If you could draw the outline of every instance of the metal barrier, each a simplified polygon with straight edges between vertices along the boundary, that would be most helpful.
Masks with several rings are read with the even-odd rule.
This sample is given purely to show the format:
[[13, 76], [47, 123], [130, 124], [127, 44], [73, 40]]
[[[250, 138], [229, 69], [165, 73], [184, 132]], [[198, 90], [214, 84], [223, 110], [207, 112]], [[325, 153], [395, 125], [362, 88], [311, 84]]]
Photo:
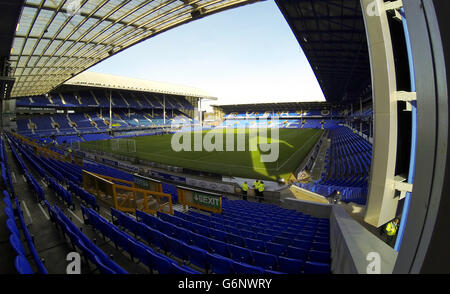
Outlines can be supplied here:
[[135, 183], [133, 182], [93, 173], [84, 170], [82, 171], [83, 179], [83, 188], [97, 197], [97, 199], [123, 212], [135, 213], [136, 208], [150, 214], [156, 214], [158, 211], [167, 213], [173, 215], [172, 197], [170, 194], [138, 188], [135, 187]]
[[215, 213], [220, 214], [222, 213], [222, 195], [203, 191], [181, 186], [177, 186], [178, 195], [178, 199], [179, 203], [183, 205], [185, 211], [187, 206], [206, 211]]
[[159, 192], [162, 192], [162, 182], [156, 179], [142, 176], [136, 173], [133, 174], [134, 178], [134, 182], [137, 187], [142, 189]]
[[43, 156], [46, 158], [52, 158], [58, 160], [70, 162], [72, 161], [72, 157], [70, 153], [66, 156], [63, 155], [49, 149], [41, 146], [35, 142], [27, 138], [16, 133], [9, 133], [14, 136], [18, 139], [24, 144], [26, 144], [34, 148], [34, 152], [39, 156]]

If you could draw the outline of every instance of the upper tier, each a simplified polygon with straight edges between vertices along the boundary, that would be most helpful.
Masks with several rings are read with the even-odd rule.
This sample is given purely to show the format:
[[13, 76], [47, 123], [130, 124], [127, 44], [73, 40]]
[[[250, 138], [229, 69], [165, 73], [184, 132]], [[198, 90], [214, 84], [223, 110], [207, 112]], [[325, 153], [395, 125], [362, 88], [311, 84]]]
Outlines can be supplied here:
[[313, 109], [309, 110], [301, 110], [279, 111], [252, 112], [233, 112], [225, 114], [224, 117], [226, 119], [235, 119], [256, 118], [277, 118], [275, 117], [284, 118], [289, 118], [312, 117], [340, 117], [345, 116], [344, 111], [330, 110], [324, 110]]
[[[47, 96], [43, 95], [17, 98], [16, 102], [16, 107], [49, 107], [68, 108], [85, 107], [110, 108], [110, 92], [99, 89], [97, 90], [85, 90], [73, 92], [59, 93], [54, 93]], [[160, 95], [152, 94], [143, 92], [121, 91], [112, 91], [112, 99], [111, 104], [112, 108], [148, 109], [160, 109], [164, 108], [164, 98]], [[195, 108], [182, 96], [165, 95], [165, 109], [186, 109], [191, 110]]]

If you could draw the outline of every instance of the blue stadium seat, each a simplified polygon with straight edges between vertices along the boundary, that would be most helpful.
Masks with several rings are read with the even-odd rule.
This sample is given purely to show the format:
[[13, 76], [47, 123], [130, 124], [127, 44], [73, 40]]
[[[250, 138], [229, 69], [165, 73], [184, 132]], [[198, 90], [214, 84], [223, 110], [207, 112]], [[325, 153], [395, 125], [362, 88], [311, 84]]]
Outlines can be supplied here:
[[227, 242], [237, 246], [244, 246], [244, 239], [241, 237], [237, 235], [230, 233], [228, 233], [226, 234]]
[[15, 234], [11, 234], [9, 240], [12, 247], [16, 252], [19, 255], [26, 256], [26, 252], [20, 240]]
[[265, 252], [265, 244], [264, 242], [260, 240], [247, 238], [245, 241], [246, 247], [252, 250], [256, 251]]
[[189, 274], [201, 274], [201, 273], [184, 265], [180, 266], [174, 263], [172, 263], [171, 266], [171, 274], [184, 274], [182, 275]]
[[312, 241], [311, 240], [313, 239], [304, 239], [298, 240], [300, 239], [295, 239], [291, 241], [291, 246], [304, 249], [308, 251], [311, 245]]
[[230, 244], [228, 244], [228, 248], [232, 259], [236, 261], [249, 264], [252, 263], [252, 251], [248, 249], [238, 246]]
[[311, 261], [327, 263], [329, 263], [331, 258], [330, 252], [319, 251], [315, 250], [310, 250], [308, 253], [308, 259]]
[[316, 242], [326, 243], [329, 244], [329, 238], [319, 237], [315, 236], [317, 237], [314, 237], [313, 241]]
[[[13, 208], [12, 207], [12, 203], [9, 197], [9, 194], [7, 198], [6, 195], [3, 199], [3, 201], [7, 207]], [[5, 190], [4, 192], [6, 192]]]
[[6, 225], [9, 231], [13, 234], [15, 234], [20, 240], [20, 233], [14, 220], [10, 218], [8, 218], [6, 222]]
[[264, 274], [264, 269], [260, 267], [254, 266], [247, 264], [238, 262], [234, 262], [233, 265], [234, 273], [239, 274]]
[[206, 257], [208, 252], [207, 251], [202, 249], [195, 246], [191, 246], [184, 244], [183, 249], [185, 251], [188, 258], [187, 258], [191, 264], [195, 265], [205, 270], [208, 270], [208, 264], [207, 259]]
[[21, 255], [18, 255], [15, 259], [14, 263], [16, 269], [19, 274], [34, 274], [34, 272], [25, 257]]
[[305, 262], [302, 260], [295, 259], [283, 257], [279, 257], [278, 260], [278, 270], [289, 274], [298, 274], [302, 273], [304, 264]]
[[211, 230], [216, 230], [225, 231], [225, 225], [222, 224], [222, 223], [211, 221], [210, 224], [210, 236], [211, 234]]
[[260, 252], [256, 251], [253, 251], [252, 255], [254, 260], [254, 265], [261, 267], [267, 270], [273, 270], [276, 268], [277, 264], [277, 256], [270, 254]]
[[257, 233], [251, 231], [245, 230], [241, 229], [243, 230], [240, 230], [241, 234], [241, 236], [248, 239], [249, 238], [253, 239], [257, 239], [258, 238]]
[[292, 258], [295, 259], [306, 260], [306, 259], [308, 252], [306, 249], [294, 247], [292, 246], [288, 246], [287, 249], [286, 253], [286, 257]]
[[329, 264], [322, 263], [318, 262], [306, 261], [304, 268], [304, 273], [307, 274], [329, 274], [331, 273], [331, 269]]
[[152, 235], [154, 239], [152, 240], [152, 244], [159, 248], [160, 250], [167, 251], [168, 248], [166, 242], [166, 235], [162, 233], [157, 230], [153, 230], [152, 233]]
[[258, 238], [256, 238], [265, 242], [268, 242], [272, 240], [274, 238], [272, 237], [274, 236], [263, 233], [257, 233]]
[[198, 234], [202, 235], [206, 237], [209, 237], [210, 235], [210, 231], [209, 233], [210, 229], [208, 227], [200, 225], [197, 225], [197, 230]]
[[287, 274], [282, 272], [270, 270], [265, 270], [264, 273], [267, 274], [271, 275], [276, 274]]
[[233, 226], [226, 226], [225, 228], [228, 233], [238, 236], [240, 236], [241, 232], [239, 231], [241, 230]]
[[209, 250], [209, 238], [205, 236], [194, 233], [191, 233], [191, 237], [194, 245], [205, 250]]
[[174, 216], [177, 217], [184, 219], [185, 219], [186, 214], [182, 212], [174, 210]]
[[134, 241], [126, 234], [116, 229], [114, 229], [114, 231], [116, 235], [116, 244], [130, 254], [130, 257], [133, 261], [133, 243]]
[[[136, 243], [135, 242], [134, 249], [135, 247], [133, 254], [140, 262], [148, 267], [150, 271], [151, 272], [155, 267], [153, 263], [154, 259], [154, 255], [156, 254], [152, 249], [147, 246], [143, 246], [142, 244]], [[115, 270], [114, 267], [110, 267], [114, 270]], [[116, 270], [116, 272], [120, 273], [121, 272]]]
[[102, 263], [102, 262], [98, 256], [95, 256], [94, 258], [94, 262], [98, 269], [99, 269], [100, 273], [105, 274], [116, 274], [116, 272], [115, 272], [111, 269]]
[[7, 206], [4, 209], [5, 214], [10, 218], [13, 219], [15, 219], [14, 213], [12, 209], [13, 208], [11, 208]]
[[276, 236], [270, 241], [273, 243], [275, 243], [285, 245], [289, 245], [291, 243], [291, 239], [282, 237], [280, 236]]
[[312, 250], [323, 251], [330, 251], [330, 247], [329, 243], [317, 242], [312, 242], [310, 249]]
[[281, 237], [286, 238], [290, 240], [296, 239], [294, 238], [298, 235], [296, 233], [292, 233], [288, 232], [284, 231], [286, 232], [281, 233]]
[[210, 234], [210, 237], [220, 241], [226, 241], [226, 233], [220, 230], [212, 229], [209, 230]]
[[168, 249], [169, 252], [174, 256], [180, 259], [185, 260], [187, 257], [186, 253], [184, 250], [185, 243], [174, 238], [167, 236], [166, 237], [166, 242]]
[[287, 247], [286, 245], [278, 244], [270, 242], [267, 242], [266, 244], [266, 248], [268, 253], [273, 254], [278, 256], [282, 256], [285, 254]]
[[153, 266], [154, 264], [154, 269], [158, 271], [159, 274], [170, 274], [172, 266], [170, 265], [174, 262], [160, 253], [156, 253], [151, 255], [152, 261]]
[[183, 228], [178, 227], [177, 230], [176, 235], [179, 240], [184, 242], [187, 244], [192, 245], [193, 239], [192, 235], [193, 233]]
[[79, 238], [75, 238], [74, 241], [75, 245], [80, 249], [87, 262], [88, 267], [89, 265], [88, 261], [91, 261], [94, 265], [95, 263], [95, 257], [96, 257], [95, 253], [86, 246]]
[[233, 272], [233, 261], [230, 259], [214, 254], [207, 253], [207, 260], [210, 268], [213, 273], [218, 274], [232, 274]]
[[229, 257], [230, 255], [227, 243], [217, 240], [209, 238], [208, 241], [209, 247], [212, 253], [214, 253], [225, 257]]

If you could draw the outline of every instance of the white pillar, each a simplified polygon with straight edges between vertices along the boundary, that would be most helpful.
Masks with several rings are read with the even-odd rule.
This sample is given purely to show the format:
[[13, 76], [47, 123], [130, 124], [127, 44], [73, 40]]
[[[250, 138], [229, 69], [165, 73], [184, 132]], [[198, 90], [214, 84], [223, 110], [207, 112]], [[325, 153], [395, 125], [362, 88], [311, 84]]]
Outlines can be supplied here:
[[109, 106], [110, 110], [109, 108], [110, 116], [110, 130], [112, 130], [112, 90], [110, 90], [110, 108]]
[[200, 126], [202, 126], [202, 115], [201, 102], [201, 98], [199, 98], [199, 109], [198, 107], [199, 114], [199, 118]]
[[165, 94], [163, 94], [163, 123], [165, 126], [166, 122], [166, 107]]
[[[395, 217], [398, 203], [398, 199], [395, 195], [395, 171], [397, 147], [397, 91], [395, 67], [391, 36], [384, 2], [379, 0], [360, 0], [366, 30], [371, 68], [373, 105], [374, 109], [374, 136], [372, 157], [369, 187], [369, 192], [364, 220], [375, 227], [379, 227]], [[376, 13], [371, 10], [374, 4], [377, 6]]]

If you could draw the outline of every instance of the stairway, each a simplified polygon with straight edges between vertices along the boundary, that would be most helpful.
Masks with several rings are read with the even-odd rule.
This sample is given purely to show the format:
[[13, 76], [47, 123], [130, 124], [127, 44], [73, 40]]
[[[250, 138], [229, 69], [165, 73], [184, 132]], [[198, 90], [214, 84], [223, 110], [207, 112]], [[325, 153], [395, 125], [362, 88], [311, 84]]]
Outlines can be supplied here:
[[98, 127], [96, 122], [92, 120], [90, 116], [88, 116], [90, 115], [86, 113], [84, 114], [85, 118], [87, 118], [90, 122], [92, 126], [93, 126], [98, 130], [100, 130]]
[[98, 100], [93, 91], [89, 91], [97, 104], [97, 105], [101, 105], [100, 104]]
[[57, 133], [60, 133], [59, 126], [59, 125], [55, 120], [54, 122], [54, 118], [51, 116], [50, 115], [51, 123], [52, 127], [56, 129]]

